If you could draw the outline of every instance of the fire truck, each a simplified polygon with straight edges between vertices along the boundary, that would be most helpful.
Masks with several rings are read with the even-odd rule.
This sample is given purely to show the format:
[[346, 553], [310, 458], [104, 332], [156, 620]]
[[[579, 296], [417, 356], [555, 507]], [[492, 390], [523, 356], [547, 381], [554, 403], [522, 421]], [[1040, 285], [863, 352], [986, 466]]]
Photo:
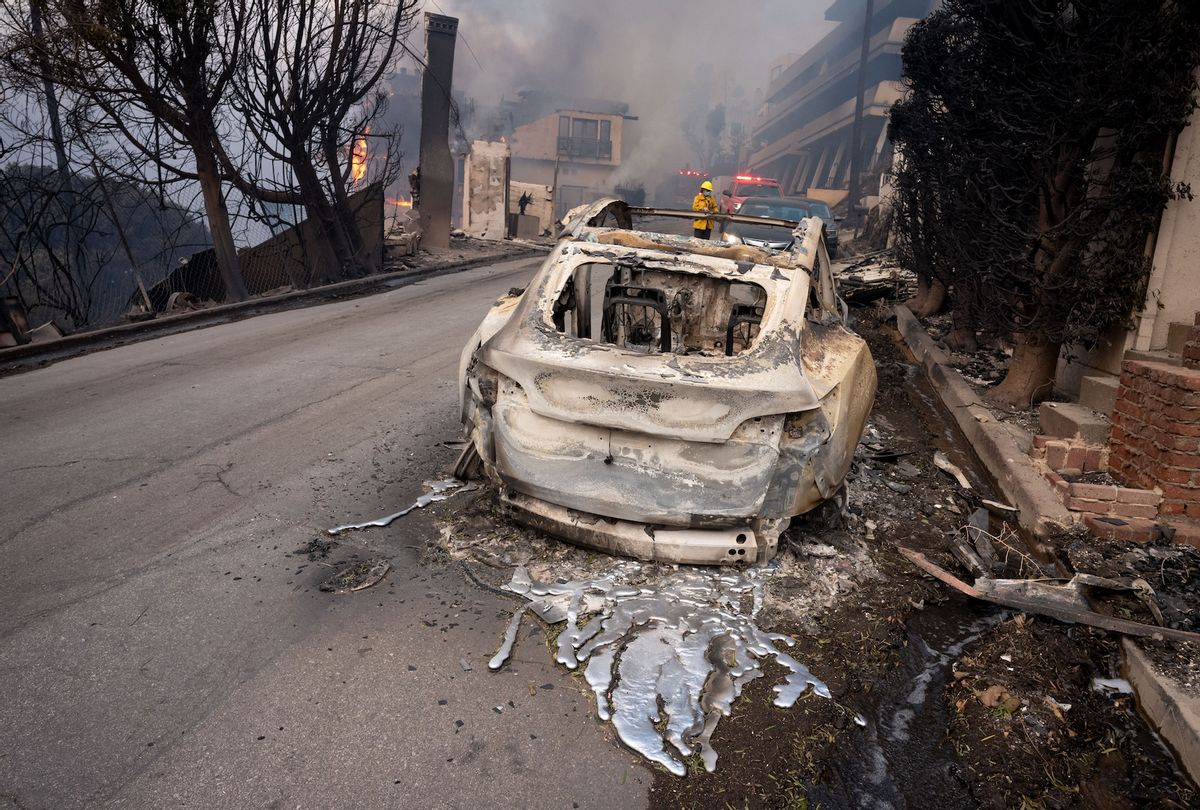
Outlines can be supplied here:
[[745, 199], [751, 197], [783, 197], [779, 182], [775, 179], [747, 174], [739, 174], [734, 176], [724, 176], [716, 178], [714, 182], [714, 190], [718, 194], [719, 210], [724, 213], [737, 213]]

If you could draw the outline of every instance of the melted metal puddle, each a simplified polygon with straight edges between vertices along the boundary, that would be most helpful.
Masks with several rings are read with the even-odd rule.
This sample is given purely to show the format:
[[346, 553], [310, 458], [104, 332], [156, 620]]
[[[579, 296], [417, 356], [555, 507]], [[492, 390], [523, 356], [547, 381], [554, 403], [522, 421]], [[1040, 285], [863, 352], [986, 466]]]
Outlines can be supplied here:
[[[715, 770], [717, 755], [711, 744], [712, 732], [748, 683], [763, 674], [762, 664], [769, 656], [789, 671], [784, 683], [776, 684], [774, 706], [788, 708], [807, 690], [829, 699], [829, 689], [802, 664], [776, 646], [796, 643], [789, 636], [761, 631], [754, 622], [763, 604], [763, 581], [774, 567], [746, 569], [682, 568], [664, 581], [651, 585], [630, 585], [630, 576], [641, 569], [637, 562], [622, 562], [610, 573], [595, 579], [546, 584], [532, 580], [524, 567], [518, 567], [506, 589], [529, 600], [528, 608], [548, 624], [566, 623], [557, 640], [557, 662], [572, 670], [584, 665], [584, 675], [595, 694], [600, 719], [611, 721], [623, 743], [678, 776], [686, 776], [687, 766], [672, 753], [667, 743], [685, 759], [698, 749], [707, 771]], [[510, 621], [502, 646], [488, 666], [499, 669], [511, 654], [524, 607]]]
[[475, 489], [474, 485], [466, 486], [462, 480], [451, 478], [430, 483], [428, 491], [422, 495], [412, 504], [402, 510], [375, 520], [359, 523], [352, 523], [340, 525], [327, 530], [327, 535], [334, 536], [347, 531], [376, 527], [386, 527], [399, 518], [404, 516], [417, 509], [422, 509], [432, 503], [446, 500], [459, 493]]

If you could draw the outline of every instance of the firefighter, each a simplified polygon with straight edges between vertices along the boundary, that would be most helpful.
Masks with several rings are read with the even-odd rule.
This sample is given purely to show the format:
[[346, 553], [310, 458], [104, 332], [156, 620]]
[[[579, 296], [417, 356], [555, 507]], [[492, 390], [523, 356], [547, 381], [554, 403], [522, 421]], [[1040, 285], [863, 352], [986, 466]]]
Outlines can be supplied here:
[[[701, 185], [700, 190], [693, 199], [692, 211], [708, 213], [717, 213], [718, 209], [717, 202], [713, 194], [713, 187], [711, 182], [706, 180]], [[694, 237], [700, 239], [710, 239], [714, 223], [712, 219], [698, 219], [693, 221], [694, 231]]]

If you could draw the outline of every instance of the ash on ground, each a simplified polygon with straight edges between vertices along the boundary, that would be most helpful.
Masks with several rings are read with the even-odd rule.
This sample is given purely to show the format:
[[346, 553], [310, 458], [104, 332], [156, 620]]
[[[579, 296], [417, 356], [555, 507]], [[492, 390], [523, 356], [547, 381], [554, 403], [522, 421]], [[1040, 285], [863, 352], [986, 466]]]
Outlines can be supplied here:
[[[1085, 535], [1060, 538], [1060, 545], [1074, 569], [1114, 579], [1144, 580], [1152, 590], [1165, 626], [1200, 633], [1200, 549], [1170, 542], [1164, 538], [1148, 543], [1134, 543], [1100, 540]], [[1170, 676], [1181, 687], [1193, 695], [1200, 695], [1200, 646], [1184, 642], [1144, 640], [1139, 642], [1159, 671]], [[1121, 617], [1152, 624], [1156, 622], [1144, 604], [1132, 595], [1118, 592], [1105, 594], [1103, 610]]]
[[[623, 742], [673, 773], [684, 774], [688, 764], [713, 769], [717, 756], [709, 737], [748, 682], [763, 675], [763, 662], [781, 664], [787, 676], [777, 685], [776, 705], [788, 706], [807, 688], [827, 696], [825, 685], [787, 652], [793, 637], [766, 631], [779, 626], [816, 634], [822, 617], [851, 601], [863, 584], [882, 577], [869, 548], [911, 521], [915, 490], [919, 489], [921, 508], [932, 517], [940, 510], [962, 513], [950, 493], [954, 487], [932, 468], [928, 452], [897, 447], [896, 429], [881, 415], [869, 424], [843, 495], [796, 522], [783, 536], [778, 557], [766, 567], [696, 567], [627, 560], [580, 548], [519, 525], [510, 519], [489, 489], [458, 501], [458, 511], [440, 516], [440, 546], [427, 553], [459, 562], [479, 584], [520, 596], [556, 637], [557, 658], [565, 666], [580, 665], [595, 695], [599, 717], [612, 721]], [[510, 627], [493, 662], [499, 667], [511, 652], [507, 639], [521, 637]], [[653, 672], [674, 672], [671, 678], [650, 677]]]

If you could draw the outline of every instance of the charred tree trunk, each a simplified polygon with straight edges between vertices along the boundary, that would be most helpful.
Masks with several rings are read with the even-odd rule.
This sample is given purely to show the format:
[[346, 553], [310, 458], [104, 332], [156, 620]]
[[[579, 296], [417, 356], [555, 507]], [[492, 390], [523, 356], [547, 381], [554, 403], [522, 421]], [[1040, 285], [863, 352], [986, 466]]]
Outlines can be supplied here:
[[915, 314], [923, 308], [925, 300], [929, 294], [930, 278], [926, 273], [916, 272], [917, 282], [915, 295], [906, 301], [905, 305]]
[[1061, 344], [1042, 337], [1031, 335], [1016, 335], [1014, 353], [1006, 375], [1002, 382], [988, 394], [988, 399], [997, 404], [1021, 410], [1027, 409], [1049, 396], [1052, 391]]
[[331, 281], [341, 276], [352, 263], [352, 257], [340, 219], [324, 193], [319, 176], [309, 160], [294, 161], [293, 166], [309, 220], [317, 226], [319, 235], [316, 241], [319, 250], [317, 280], [323, 282]]
[[337, 145], [327, 140], [324, 146], [326, 162], [330, 172], [333, 192], [333, 206], [339, 220], [352, 254], [352, 260], [356, 275], [362, 274], [362, 269], [360, 261], [364, 248], [355, 213], [349, 199], [350, 195], [339, 167]]
[[951, 332], [946, 336], [946, 344], [951, 350], [961, 352], [974, 352], [978, 347], [978, 341], [976, 335], [976, 319], [969, 299], [960, 293], [957, 287], [951, 310], [953, 325]]
[[[1054, 295], [1055, 280], [1062, 275], [1080, 248], [1078, 240], [1064, 236], [1060, 226], [1077, 207], [1084, 192], [1082, 178], [1073, 168], [1084, 152], [1076, 142], [1059, 144], [1053, 173], [1041, 190], [1038, 214], [1038, 238], [1032, 259], [1038, 284], [1036, 306], [1038, 311], [1051, 309], [1048, 296]], [[989, 399], [998, 404], [1020, 409], [1029, 408], [1052, 392], [1062, 339], [1055, 339], [1043, 332], [1017, 333], [1014, 354], [1005, 378], [989, 395]]]
[[226, 301], [245, 301], [249, 295], [241, 272], [227, 208], [223, 193], [216, 159], [210, 144], [206, 139], [194, 144], [197, 177], [201, 189], [218, 269], [226, 291]]
[[913, 312], [918, 317], [928, 317], [940, 314], [944, 309], [947, 298], [947, 291], [945, 285], [939, 280], [935, 278], [930, 280], [926, 293], [918, 309]]

